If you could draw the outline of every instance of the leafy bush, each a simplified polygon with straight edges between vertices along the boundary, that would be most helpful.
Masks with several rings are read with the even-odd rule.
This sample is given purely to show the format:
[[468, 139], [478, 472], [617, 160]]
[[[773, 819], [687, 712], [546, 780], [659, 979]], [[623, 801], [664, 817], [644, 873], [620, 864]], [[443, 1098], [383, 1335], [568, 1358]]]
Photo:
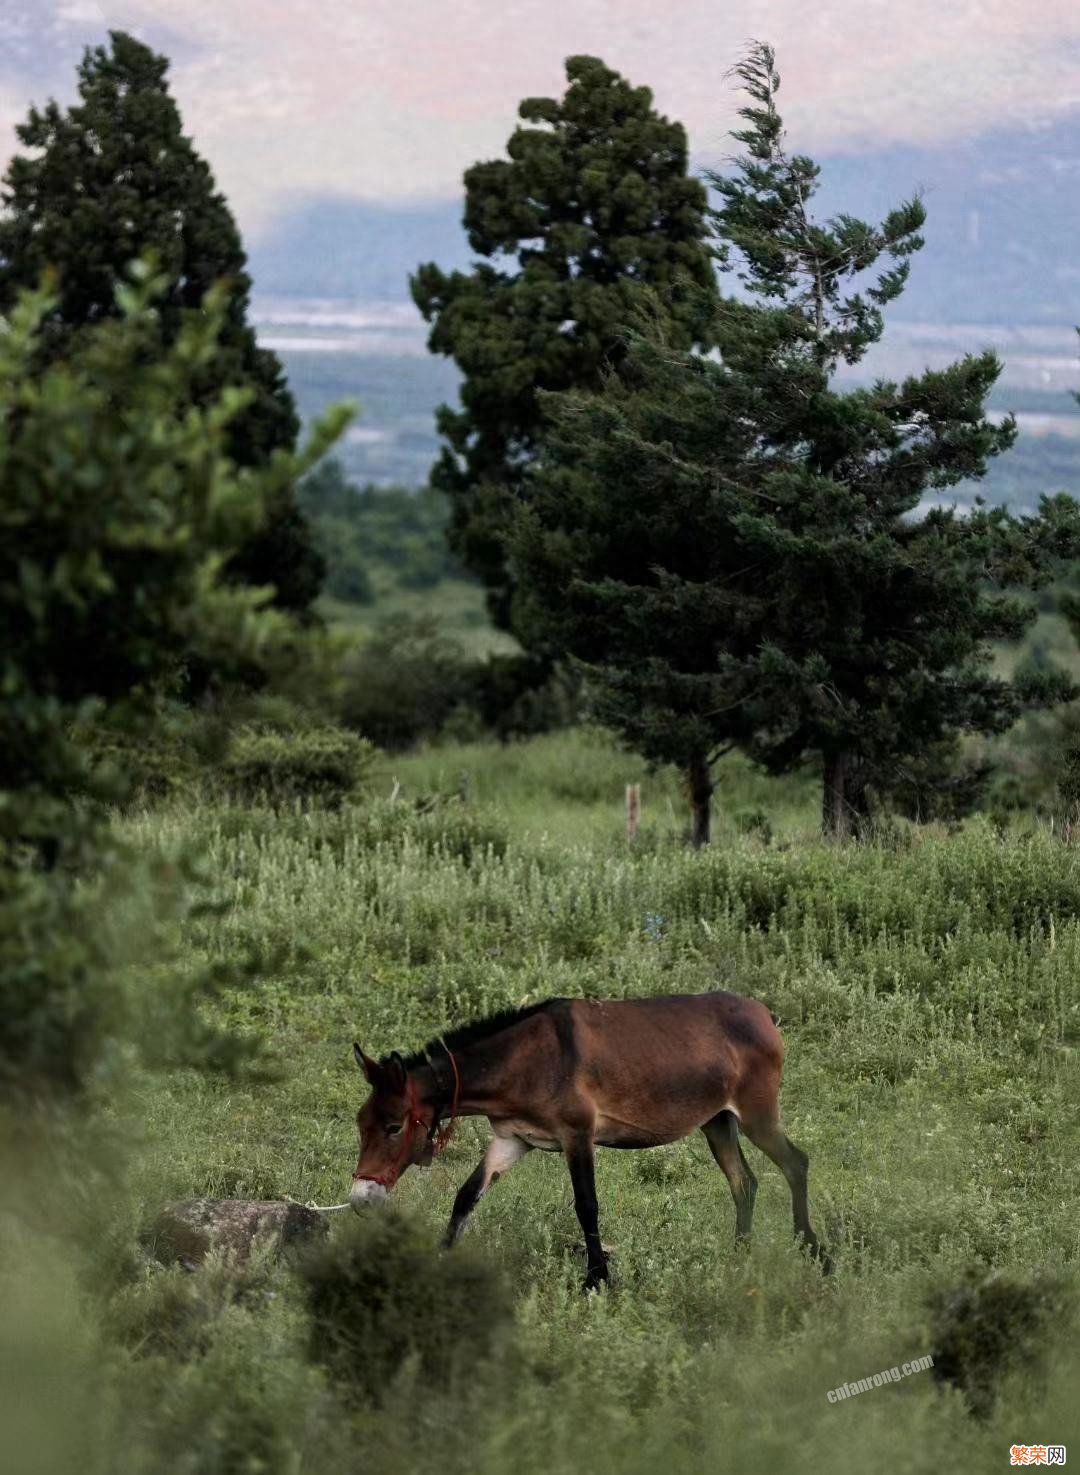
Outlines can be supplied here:
[[468, 701], [485, 727], [502, 738], [536, 735], [572, 726], [581, 719], [584, 704], [582, 683], [577, 674], [562, 666], [554, 665], [548, 658], [523, 654], [491, 654], [484, 663], [476, 663], [471, 673]]
[[491, 810], [463, 806], [455, 797], [426, 796], [413, 803], [385, 800], [366, 807], [362, 815], [356, 815], [350, 827], [350, 835], [357, 845], [373, 848], [377, 845], [396, 847], [414, 847], [426, 854], [459, 859], [467, 866], [487, 856], [501, 857], [507, 852], [508, 838], [505, 824]]
[[92, 1078], [109, 1035], [116, 1027], [122, 1012], [123, 995], [106, 940], [96, 922], [91, 899], [80, 895], [70, 876], [46, 875], [0, 867], [0, 1098], [36, 1102], [54, 1093], [69, 1096], [80, 1094]]
[[446, 1386], [459, 1368], [475, 1375], [476, 1363], [500, 1351], [512, 1325], [512, 1301], [500, 1277], [463, 1246], [450, 1255], [437, 1253], [418, 1226], [386, 1209], [353, 1224], [336, 1239], [305, 1256], [298, 1264], [312, 1321], [310, 1352], [344, 1387], [359, 1397], [378, 1403], [408, 1360], [415, 1359], [423, 1387]]
[[1001, 1378], [1012, 1369], [1024, 1366], [1037, 1371], [1041, 1357], [1045, 1356], [1048, 1332], [1059, 1329], [1072, 1303], [1072, 1292], [1062, 1276], [1042, 1273], [1025, 1280], [996, 1270], [988, 1275], [971, 1269], [959, 1285], [936, 1292], [932, 1298], [934, 1375], [940, 1380], [952, 1383], [962, 1391], [973, 1413], [984, 1418], [991, 1412]]
[[325, 592], [342, 602], [369, 606], [375, 602], [375, 590], [369, 570], [363, 560], [360, 550], [351, 542], [336, 536], [336, 530], [329, 533], [325, 527], [318, 530], [324, 539], [323, 556], [326, 563], [326, 572], [324, 583]]
[[157, 697], [194, 653], [215, 671], [254, 657], [288, 621], [261, 610], [266, 595], [224, 581], [222, 563], [257, 533], [270, 507], [342, 428], [344, 416], [325, 422], [302, 457], [278, 456], [267, 470], [239, 472], [225, 457], [227, 431], [248, 400], [234, 387], [199, 405], [200, 376], [215, 359], [228, 310], [221, 292], [208, 296], [203, 313], [191, 313], [172, 348], [161, 354], [156, 304], [166, 287], [145, 264], [135, 270], [136, 283], [119, 291], [122, 316], [88, 331], [65, 359], [35, 373], [55, 300], [46, 292], [23, 294], [0, 335], [0, 619], [5, 634], [0, 673], [5, 699], [0, 716], [6, 799], [0, 807], [0, 836], [37, 839], [54, 852], [61, 844], [66, 815], [45, 803], [90, 788], [84, 758], [70, 740], [71, 728], [107, 706], [130, 731], [147, 725]]
[[887, 807], [916, 822], [956, 821], [969, 815], [982, 806], [993, 771], [993, 765], [980, 756], [976, 756], [955, 736], [930, 745], [924, 752], [911, 754], [901, 763], [897, 762], [887, 774], [877, 776], [873, 783], [875, 796]]
[[167, 1355], [183, 1362], [207, 1352], [217, 1320], [233, 1306], [257, 1306], [271, 1288], [273, 1259], [269, 1245], [257, 1245], [248, 1260], [238, 1265], [219, 1253], [211, 1253], [195, 1272], [177, 1267], [149, 1266], [147, 1275], [122, 1289], [107, 1307], [110, 1333], [133, 1351], [142, 1355]]
[[369, 774], [376, 754], [372, 745], [355, 734], [339, 728], [325, 727], [286, 734], [268, 727], [247, 727], [234, 734], [227, 756], [220, 762], [217, 771], [219, 785], [232, 800], [280, 803], [298, 800], [337, 805], [359, 788]]
[[767, 811], [760, 807], [737, 810], [733, 817], [736, 828], [740, 834], [758, 837], [765, 846], [771, 844], [773, 839], [773, 827]]
[[[135, 990], [123, 972], [129, 938], [159, 942], [155, 924], [183, 897], [175, 882], [195, 879], [183, 854], [130, 868], [110, 831], [99, 801], [124, 796], [119, 750], [145, 740], [185, 659], [194, 650], [218, 669], [256, 656], [288, 621], [262, 611], [265, 595], [223, 582], [224, 563], [262, 524], [268, 507], [336, 434], [344, 418], [328, 419], [302, 457], [278, 456], [269, 469], [239, 472], [225, 454], [227, 430], [248, 399], [235, 387], [207, 399], [201, 377], [216, 355], [229, 308], [219, 292], [186, 319], [173, 346], [161, 352], [157, 304], [167, 287], [144, 262], [117, 295], [121, 315], [83, 333], [63, 359], [42, 368], [48, 317], [57, 304], [47, 291], [23, 294], [0, 331], [0, 676], [5, 699], [0, 712], [0, 1015], [0, 1098], [18, 1101], [20, 1122], [28, 1104], [81, 1096], [117, 1086], [130, 1067], [169, 1053], [174, 1037], [186, 1036], [194, 1059], [218, 1049], [196, 1006], [208, 976], [170, 974], [160, 988]], [[115, 750], [95, 764], [93, 747], [76, 740], [96, 720]]]
[[194, 708], [176, 700], [161, 701], [154, 711], [152, 724], [140, 724], [137, 730], [105, 716], [100, 720], [73, 729], [73, 740], [84, 755], [96, 782], [116, 795], [121, 809], [155, 803], [182, 793], [196, 793], [207, 770], [220, 762], [227, 750], [230, 724], [225, 715], [216, 709]]
[[430, 617], [395, 616], [380, 623], [371, 637], [348, 656], [344, 664], [343, 720], [381, 748], [399, 751], [438, 734], [452, 711], [468, 696], [471, 666], [459, 644], [441, 634]]

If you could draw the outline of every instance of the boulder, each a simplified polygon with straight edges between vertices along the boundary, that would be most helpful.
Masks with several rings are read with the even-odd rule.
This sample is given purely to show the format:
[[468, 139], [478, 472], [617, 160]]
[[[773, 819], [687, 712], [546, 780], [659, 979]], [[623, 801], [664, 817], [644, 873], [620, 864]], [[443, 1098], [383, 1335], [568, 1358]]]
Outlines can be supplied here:
[[220, 1249], [237, 1263], [244, 1263], [257, 1239], [273, 1238], [280, 1250], [326, 1235], [329, 1223], [323, 1214], [294, 1202], [201, 1198], [171, 1203], [165, 1206], [155, 1222], [151, 1238], [154, 1255], [165, 1263], [179, 1262], [186, 1268], [193, 1268], [201, 1263], [210, 1249]]

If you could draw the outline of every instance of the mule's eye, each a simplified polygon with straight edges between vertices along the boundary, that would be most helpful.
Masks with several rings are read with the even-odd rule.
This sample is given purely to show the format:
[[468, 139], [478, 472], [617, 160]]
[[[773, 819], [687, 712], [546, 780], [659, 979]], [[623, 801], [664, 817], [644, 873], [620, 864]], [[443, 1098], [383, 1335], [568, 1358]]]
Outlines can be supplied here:
[[400, 1135], [403, 1129], [403, 1124], [398, 1124], [396, 1125], [388, 1125], [386, 1128], [386, 1132], [389, 1137], [396, 1137]]

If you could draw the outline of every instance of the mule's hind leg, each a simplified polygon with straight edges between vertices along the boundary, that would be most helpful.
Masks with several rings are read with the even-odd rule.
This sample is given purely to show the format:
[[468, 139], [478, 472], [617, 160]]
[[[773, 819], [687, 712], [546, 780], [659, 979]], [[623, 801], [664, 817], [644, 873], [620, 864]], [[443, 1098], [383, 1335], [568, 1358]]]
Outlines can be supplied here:
[[736, 1243], [745, 1242], [750, 1235], [757, 1181], [738, 1143], [738, 1122], [733, 1112], [724, 1109], [703, 1126], [702, 1130], [715, 1160], [727, 1178], [735, 1204], [736, 1216]]
[[458, 1192], [443, 1243], [449, 1249], [460, 1237], [473, 1210], [491, 1185], [531, 1149], [529, 1145], [518, 1138], [495, 1136], [489, 1146], [484, 1157]]
[[813, 1257], [819, 1260], [823, 1273], [828, 1274], [832, 1267], [828, 1255], [824, 1252], [810, 1223], [807, 1190], [808, 1159], [806, 1154], [785, 1135], [776, 1121], [762, 1123], [744, 1119], [742, 1126], [747, 1137], [780, 1168], [791, 1190], [795, 1235], [804, 1241]]

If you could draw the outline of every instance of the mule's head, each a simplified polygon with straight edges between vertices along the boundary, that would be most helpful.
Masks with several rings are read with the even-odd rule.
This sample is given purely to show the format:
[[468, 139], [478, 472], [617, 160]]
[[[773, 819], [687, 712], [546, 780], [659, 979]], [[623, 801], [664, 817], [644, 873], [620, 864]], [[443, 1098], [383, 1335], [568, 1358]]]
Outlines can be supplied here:
[[435, 1112], [433, 1106], [422, 1104], [402, 1058], [396, 1052], [383, 1063], [366, 1056], [359, 1044], [354, 1044], [354, 1055], [373, 1091], [356, 1117], [360, 1150], [350, 1193], [350, 1203], [355, 1210], [382, 1202], [405, 1170], [415, 1164], [428, 1165], [433, 1157], [432, 1129]]

